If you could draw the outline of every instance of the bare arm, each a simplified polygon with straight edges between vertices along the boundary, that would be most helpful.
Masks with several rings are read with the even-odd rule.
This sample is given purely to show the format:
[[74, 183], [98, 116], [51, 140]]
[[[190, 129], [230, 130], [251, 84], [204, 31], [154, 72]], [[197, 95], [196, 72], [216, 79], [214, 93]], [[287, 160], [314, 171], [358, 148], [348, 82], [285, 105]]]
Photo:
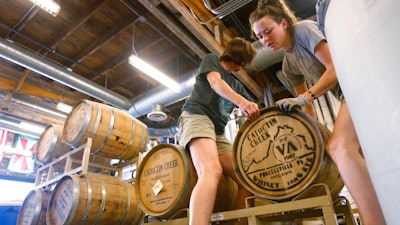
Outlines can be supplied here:
[[[321, 63], [325, 66], [326, 70], [325, 71], [321, 77], [317, 82], [315, 85], [310, 88], [311, 92], [317, 97], [318, 97], [326, 93], [331, 89], [337, 85], [338, 81], [333, 63], [330, 53], [329, 47], [327, 42], [324, 40], [319, 43], [315, 48], [315, 55]], [[303, 92], [306, 97], [310, 102], [313, 100], [312, 96], [305, 91], [306, 93]]]
[[230, 101], [240, 108], [240, 110], [244, 113], [248, 120], [252, 121], [256, 119], [260, 116], [260, 112], [257, 104], [247, 100], [247, 99], [242, 96], [231, 89], [231, 87], [223, 80], [218, 72], [212, 71], [214, 72], [209, 72], [206, 76], [209, 83], [211, 87], [217, 94], [226, 99]]

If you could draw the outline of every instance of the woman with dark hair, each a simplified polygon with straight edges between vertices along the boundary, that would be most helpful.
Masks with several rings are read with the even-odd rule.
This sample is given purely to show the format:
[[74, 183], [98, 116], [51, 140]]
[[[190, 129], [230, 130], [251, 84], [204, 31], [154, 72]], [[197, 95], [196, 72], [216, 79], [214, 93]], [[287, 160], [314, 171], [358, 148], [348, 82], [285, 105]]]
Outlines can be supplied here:
[[[289, 113], [293, 107], [299, 107], [315, 118], [315, 112], [311, 103], [316, 98], [330, 91], [341, 103], [332, 134], [326, 148], [329, 155], [335, 163], [346, 186], [358, 207], [364, 225], [386, 225], [366, 164], [361, 152], [361, 148], [349, 111], [348, 107], [340, 88], [330, 53], [328, 43], [315, 22], [310, 20], [298, 22], [293, 13], [283, 0], [260, 0], [257, 9], [250, 14], [249, 21], [253, 32], [263, 45], [274, 51], [281, 49], [285, 50], [282, 68], [285, 76], [295, 91], [298, 97], [282, 99], [276, 102], [278, 108]], [[306, 81], [315, 84], [309, 88]]]
[[[210, 221], [215, 200], [219, 181], [223, 173], [232, 178], [238, 185], [238, 195], [237, 200], [239, 208], [245, 208], [245, 198], [252, 195], [239, 181], [234, 172], [233, 167], [232, 145], [224, 135], [224, 129], [230, 117], [231, 112], [235, 106], [239, 107], [248, 120], [252, 121], [256, 119], [261, 115], [257, 104], [253, 102], [242, 84], [234, 78], [232, 72], [237, 71], [242, 67], [251, 62], [255, 56], [256, 51], [252, 44], [244, 39], [240, 38], [234, 38], [227, 45], [226, 49], [220, 57], [214, 54], [209, 54], [205, 56], [200, 65], [193, 91], [183, 106], [179, 122], [179, 140], [180, 144], [190, 151], [192, 160], [197, 173], [198, 179], [191, 195], [189, 210], [190, 210], [189, 225], [208, 225]], [[242, 222], [246, 223], [245, 218]]]

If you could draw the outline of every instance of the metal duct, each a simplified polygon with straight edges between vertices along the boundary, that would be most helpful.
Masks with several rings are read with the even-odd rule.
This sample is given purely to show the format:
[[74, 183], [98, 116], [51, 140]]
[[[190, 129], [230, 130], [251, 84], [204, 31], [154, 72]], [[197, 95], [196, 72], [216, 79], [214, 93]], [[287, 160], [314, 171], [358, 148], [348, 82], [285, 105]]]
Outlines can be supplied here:
[[282, 61], [284, 55], [284, 51], [283, 50], [279, 50], [274, 52], [268, 48], [263, 45], [260, 41], [257, 41], [253, 42], [253, 45], [256, 49], [257, 53], [253, 61], [252, 65], [248, 68], [255, 71], [262, 71], [275, 64]]
[[0, 120], [0, 128], [5, 129], [3, 130], [8, 130], [8, 131], [24, 135], [31, 137], [36, 138], [38, 139], [41, 135], [41, 133], [38, 133], [31, 131], [23, 129], [17, 125], [14, 125], [10, 123], [6, 123], [6, 122]]
[[174, 103], [188, 97], [191, 93], [194, 83], [194, 79], [197, 73], [197, 68], [183, 75], [181, 79], [177, 82], [180, 83], [181, 90], [178, 92], [161, 86], [150, 91], [145, 94], [138, 97], [132, 100], [131, 108], [128, 111], [131, 116], [138, 117], [144, 115], [152, 111], [154, 104], [160, 104], [166, 106]]
[[29, 129], [26, 129], [19, 124], [23, 121], [36, 126], [45, 129], [46, 125], [42, 123], [37, 123], [36, 121], [28, 120], [21, 118], [20, 117], [5, 113], [0, 113], [0, 128], [6, 130], [35, 138], [39, 138], [41, 134], [41, 132]]
[[[161, 104], [165, 106], [172, 104], [189, 96], [193, 88], [194, 80], [195, 75], [196, 77], [197, 68], [187, 73], [181, 78], [179, 82], [182, 88], [182, 90], [178, 93], [172, 90], [162, 87], [156, 88], [145, 94], [133, 99], [129, 112], [132, 116], [137, 117], [144, 115], [152, 111], [154, 104]], [[284, 53], [283, 51], [278, 51], [274, 52], [262, 45], [259, 41], [255, 41], [253, 44], [257, 51], [256, 57], [254, 59], [252, 65], [247, 69], [255, 71], [261, 71], [277, 63], [282, 61]]]
[[59, 65], [28, 50], [22, 47], [12, 43], [3, 38], [0, 38], [0, 56], [6, 59], [22, 66], [63, 84], [76, 90], [120, 108], [129, 110], [128, 99], [99, 85], [76, 74]]
[[[0, 38], [0, 56], [6, 59], [29, 69], [81, 92], [129, 112], [129, 114], [135, 117], [139, 117], [152, 111], [154, 104], [161, 104], [165, 106], [169, 105], [188, 97], [192, 90], [197, 69], [186, 73], [179, 81], [182, 88], [180, 92], [176, 92], [163, 87], [156, 88], [132, 100], [130, 100], [74, 73], [61, 66], [26, 49], [10, 42], [3, 38]], [[280, 51], [274, 52], [265, 47], [258, 41], [253, 43], [257, 50], [257, 54], [253, 62], [254, 68], [249, 68], [257, 71], [261, 71], [276, 63], [281, 61], [284, 53]]]
[[175, 137], [175, 135], [178, 131], [179, 130], [177, 125], [175, 122], [171, 124], [170, 127], [162, 128], [153, 128], [149, 127], [148, 129], [150, 138], [151, 137]]
[[[39, 101], [34, 101], [32, 98], [20, 95], [15, 94], [14, 93], [11, 101], [16, 104], [20, 104], [28, 107], [33, 108], [43, 113], [58, 117], [58, 118], [65, 119], [67, 118], [67, 113], [64, 112], [57, 109], [53, 106], [52, 105], [43, 103]], [[0, 97], [5, 98], [4, 94], [0, 94]]]

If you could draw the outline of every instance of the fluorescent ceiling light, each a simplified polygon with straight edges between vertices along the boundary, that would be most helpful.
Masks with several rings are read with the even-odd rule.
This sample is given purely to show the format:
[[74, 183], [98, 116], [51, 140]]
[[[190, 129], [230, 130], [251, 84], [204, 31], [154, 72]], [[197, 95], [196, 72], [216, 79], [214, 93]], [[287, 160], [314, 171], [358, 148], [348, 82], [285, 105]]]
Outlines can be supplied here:
[[71, 112], [73, 107], [69, 105], [62, 102], [61, 102], [57, 103], [57, 104], [56, 108], [61, 111], [66, 113], [70, 113]]
[[34, 4], [40, 7], [46, 11], [56, 17], [60, 10], [60, 5], [52, 0], [31, 0]]
[[146, 62], [139, 58], [135, 55], [131, 55], [129, 58], [129, 63], [146, 74], [160, 83], [171, 89], [172, 89], [177, 92], [181, 91], [180, 90], [180, 85], [172, 79]]

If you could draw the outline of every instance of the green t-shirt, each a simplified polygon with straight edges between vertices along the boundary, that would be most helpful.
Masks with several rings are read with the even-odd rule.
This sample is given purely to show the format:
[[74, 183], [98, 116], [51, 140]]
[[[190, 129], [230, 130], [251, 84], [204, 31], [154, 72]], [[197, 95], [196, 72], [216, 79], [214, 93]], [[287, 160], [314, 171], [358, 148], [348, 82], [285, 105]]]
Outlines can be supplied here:
[[228, 100], [218, 95], [211, 87], [206, 77], [206, 74], [213, 71], [220, 73], [221, 77], [233, 90], [247, 99], [251, 100], [250, 96], [241, 83], [231, 74], [224, 69], [220, 63], [219, 57], [214, 54], [207, 54], [204, 58], [200, 65], [193, 91], [183, 106], [182, 110], [194, 114], [207, 115], [213, 123], [217, 134], [223, 134], [225, 126], [230, 118], [230, 114], [235, 106], [235, 105]]

